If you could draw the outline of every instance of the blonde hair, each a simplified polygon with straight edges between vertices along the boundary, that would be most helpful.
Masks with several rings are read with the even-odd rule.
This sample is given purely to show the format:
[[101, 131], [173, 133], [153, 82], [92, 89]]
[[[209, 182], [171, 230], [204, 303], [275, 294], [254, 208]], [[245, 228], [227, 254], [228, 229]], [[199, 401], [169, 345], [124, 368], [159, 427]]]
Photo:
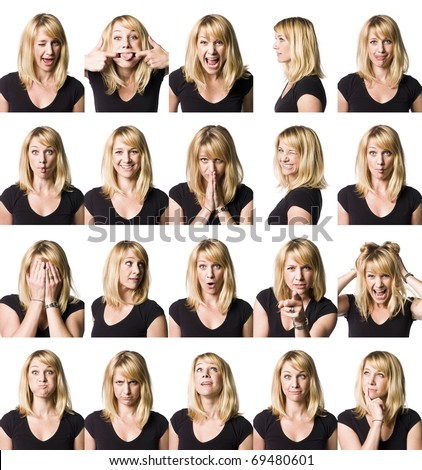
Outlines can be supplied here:
[[124, 301], [121, 296], [119, 291], [120, 279], [120, 271], [121, 265], [128, 251], [133, 250], [136, 256], [140, 259], [143, 264], [144, 272], [143, 276], [137, 288], [133, 290], [132, 297], [132, 301], [135, 306], [143, 303], [147, 299], [149, 290], [150, 280], [149, 261], [147, 252], [142, 245], [134, 241], [119, 241], [112, 249], [109, 253], [106, 260], [103, 273], [103, 287], [104, 293], [103, 298], [103, 302], [115, 307], [119, 307]]
[[222, 185], [222, 193], [224, 204], [227, 204], [235, 198], [236, 192], [243, 179], [243, 169], [239, 159], [233, 139], [230, 133], [225, 127], [218, 125], [208, 125], [199, 130], [195, 135], [188, 149], [187, 167], [186, 169], [188, 185], [191, 192], [193, 192], [197, 201], [201, 201], [205, 197], [207, 184], [199, 169], [199, 156], [202, 151], [208, 156], [220, 159], [225, 162], [225, 168]]
[[407, 72], [409, 64], [408, 56], [404, 45], [399, 27], [394, 19], [386, 15], [375, 15], [368, 19], [363, 26], [359, 34], [357, 54], [358, 73], [360, 77], [371, 83], [376, 79], [368, 52], [368, 46], [369, 36], [371, 29], [375, 30], [375, 35], [381, 39], [385, 38], [392, 41], [393, 48], [392, 59], [389, 69], [389, 76], [392, 86], [398, 86], [403, 77], [403, 74]]
[[359, 143], [355, 166], [357, 178], [357, 194], [363, 198], [373, 189], [372, 184], [371, 173], [368, 166], [368, 146], [371, 139], [375, 140], [376, 145], [384, 150], [388, 150], [392, 155], [394, 159], [393, 171], [388, 183], [387, 191], [390, 200], [395, 201], [406, 184], [406, 175], [404, 151], [398, 133], [392, 128], [386, 125], [378, 125], [372, 127], [364, 134]]
[[274, 27], [274, 31], [277, 33], [283, 32], [290, 46], [291, 61], [282, 65], [286, 76], [290, 83], [294, 84], [304, 77], [309, 76], [316, 76], [320, 78], [325, 78], [321, 67], [318, 43], [314, 27], [311, 21], [307, 19], [299, 17], [286, 18], [278, 22]]
[[363, 419], [369, 412], [365, 398], [362, 381], [364, 369], [367, 363], [384, 374], [388, 380], [387, 391], [387, 396], [384, 402], [384, 420], [388, 426], [393, 424], [397, 416], [407, 411], [406, 403], [405, 380], [404, 372], [401, 364], [398, 358], [390, 352], [384, 351], [375, 351], [368, 354], [361, 362], [358, 370], [355, 387], [355, 396], [357, 405], [354, 412], [359, 419]]
[[106, 368], [103, 381], [102, 391], [104, 406], [102, 415], [106, 421], [110, 421], [119, 416], [118, 407], [118, 401], [115, 395], [113, 385], [114, 375], [119, 367], [122, 371], [122, 375], [129, 380], [135, 380], [140, 385], [140, 394], [139, 401], [136, 406], [136, 419], [138, 427], [141, 429], [146, 425], [149, 419], [153, 403], [151, 380], [147, 365], [143, 356], [136, 352], [126, 350], [118, 353], [111, 359]]
[[286, 397], [282, 390], [281, 376], [281, 372], [285, 364], [289, 361], [296, 370], [305, 372], [309, 379], [309, 391], [306, 397], [306, 404], [308, 415], [312, 418], [319, 416], [324, 416], [324, 411], [325, 407], [323, 393], [314, 361], [310, 355], [303, 351], [299, 350], [293, 350], [285, 353], [278, 361], [274, 370], [271, 391], [271, 405], [269, 408], [274, 416], [281, 418], [287, 416], [286, 403]]
[[30, 390], [28, 376], [30, 365], [33, 360], [37, 359], [46, 365], [52, 368], [56, 376], [56, 387], [53, 393], [52, 399], [55, 407], [55, 410], [61, 420], [65, 413], [73, 414], [70, 393], [62, 364], [58, 356], [50, 350], [36, 350], [26, 360], [22, 368], [19, 387], [19, 404], [17, 408], [21, 416], [27, 416], [32, 414], [33, 396], [33, 392]]
[[323, 262], [318, 248], [313, 242], [307, 239], [298, 238], [289, 241], [283, 245], [278, 254], [275, 261], [274, 294], [277, 300], [279, 300], [291, 298], [292, 293], [287, 284], [285, 278], [285, 264], [288, 255], [291, 255], [297, 263], [309, 265], [312, 269], [313, 275], [313, 285], [310, 294], [317, 302], [321, 300], [325, 294], [326, 290], [325, 273]]
[[195, 376], [196, 366], [199, 361], [206, 361], [210, 363], [216, 364], [219, 371], [222, 375], [222, 389], [219, 396], [218, 403], [218, 413], [220, 420], [224, 423], [239, 415], [239, 405], [236, 387], [233, 375], [229, 364], [222, 358], [214, 353], [208, 352], [199, 355], [193, 360], [188, 389], [188, 415], [192, 421], [201, 421], [207, 419], [207, 415], [202, 404], [200, 394], [196, 391], [195, 382]]
[[[109, 51], [113, 49], [112, 44], [112, 37], [113, 29], [116, 23], [120, 22], [124, 28], [135, 31], [139, 36], [141, 50], [147, 50], [152, 49], [148, 39], [149, 35], [144, 25], [136, 18], [130, 15], [122, 15], [116, 17], [107, 25], [102, 34], [103, 40], [102, 51]], [[118, 76], [117, 67], [113, 60], [104, 69], [101, 73], [102, 77], [107, 89], [106, 94], [111, 95], [117, 90], [121, 88], [124, 84], [123, 80]], [[144, 60], [140, 60], [135, 71], [135, 81], [137, 88], [137, 92], [142, 96], [150, 80], [153, 73], [154, 73]]]
[[71, 173], [64, 146], [62, 139], [59, 133], [52, 128], [47, 126], [42, 126], [35, 128], [28, 133], [22, 145], [19, 166], [19, 179], [18, 184], [21, 190], [28, 194], [28, 192], [35, 191], [33, 186], [34, 178], [34, 174], [31, 168], [29, 158], [29, 149], [33, 139], [39, 140], [42, 145], [52, 148], [56, 154], [56, 166], [53, 173], [54, 187], [58, 194], [64, 191], [70, 192], [74, 191], [71, 182]]
[[212, 14], [202, 17], [194, 26], [189, 37], [185, 60], [185, 64], [182, 68], [187, 82], [195, 84], [197, 88], [201, 88], [206, 89], [206, 82], [203, 68], [199, 59], [197, 50], [199, 34], [202, 28], [208, 37], [212, 36], [217, 39], [222, 41], [225, 47], [224, 58], [224, 62], [219, 73], [223, 77], [225, 90], [229, 91], [240, 78], [246, 77], [249, 73], [243, 62], [235, 32], [233, 26], [224, 16]]
[[47, 35], [53, 39], [57, 39], [60, 44], [60, 56], [57, 61], [54, 71], [54, 81], [57, 91], [63, 86], [67, 78], [69, 59], [68, 45], [65, 33], [63, 27], [58, 18], [50, 14], [42, 13], [34, 16], [28, 23], [24, 29], [20, 41], [18, 57], [18, 71], [21, 82], [26, 89], [30, 88], [35, 83], [40, 83], [36, 75], [34, 51], [34, 44], [37, 33], [40, 28], [45, 28]]
[[136, 178], [136, 191], [139, 202], [143, 202], [153, 185], [153, 179], [151, 158], [147, 142], [143, 133], [137, 127], [130, 125], [125, 126], [121, 126], [114, 130], [108, 138], [105, 145], [102, 161], [102, 170], [103, 182], [102, 192], [106, 198], [111, 199], [117, 193], [123, 193], [118, 184], [117, 177], [117, 173], [113, 165], [113, 149], [116, 139], [119, 138], [127, 145], [139, 151], [140, 162], [139, 164], [140, 168]]
[[28, 309], [31, 298], [27, 277], [30, 271], [31, 265], [35, 258], [39, 258], [52, 264], [58, 269], [61, 279], [61, 289], [57, 300], [61, 314], [66, 311], [68, 304], [73, 304], [79, 301], [76, 297], [69, 294], [74, 291], [71, 271], [66, 254], [61, 246], [57, 242], [46, 240], [41, 240], [34, 243], [27, 251], [22, 259], [19, 277], [18, 291], [20, 304], [25, 311]]
[[200, 284], [198, 279], [197, 266], [199, 256], [202, 254], [207, 257], [210, 261], [215, 262], [221, 265], [223, 269], [223, 284], [218, 303], [219, 307], [222, 312], [227, 312], [234, 298], [236, 298], [236, 287], [234, 269], [228, 248], [225, 244], [218, 240], [212, 239], [207, 239], [200, 242], [193, 250], [189, 258], [186, 279], [188, 295], [187, 300], [187, 306], [192, 310], [196, 310], [200, 305], [204, 305], [204, 301]]
[[[304, 126], [292, 126], [282, 131], [277, 137], [275, 143], [274, 168], [275, 174], [279, 182], [280, 187], [285, 188], [289, 191], [299, 187], [303, 187], [321, 189], [326, 188], [327, 184], [324, 177], [324, 164], [323, 153], [320, 141], [314, 130]], [[282, 172], [279, 160], [278, 152], [280, 141], [293, 148], [298, 152], [300, 159], [297, 179], [291, 184], [288, 178]]]
[[356, 261], [357, 279], [355, 299], [361, 317], [367, 321], [370, 315], [374, 305], [374, 301], [368, 290], [366, 283], [366, 273], [368, 264], [372, 265], [375, 272], [381, 274], [386, 274], [392, 279], [392, 293], [387, 306], [390, 320], [400, 314], [404, 315], [404, 309], [405, 301], [407, 297], [406, 290], [398, 261], [398, 257], [400, 250], [400, 246], [396, 243], [388, 241], [381, 245], [371, 242], [364, 243], [360, 249], [360, 254]]

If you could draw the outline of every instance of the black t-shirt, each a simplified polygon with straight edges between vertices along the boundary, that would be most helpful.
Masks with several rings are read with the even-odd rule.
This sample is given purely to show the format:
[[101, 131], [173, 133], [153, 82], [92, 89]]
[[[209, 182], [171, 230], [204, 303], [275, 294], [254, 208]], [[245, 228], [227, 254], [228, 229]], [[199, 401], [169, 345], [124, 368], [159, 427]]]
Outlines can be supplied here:
[[341, 79], [338, 84], [338, 89], [348, 103], [349, 107], [348, 112], [409, 112], [413, 103], [422, 92], [422, 87], [418, 81], [409, 75], [404, 75], [399, 84], [397, 92], [392, 99], [385, 103], [380, 103], [376, 101], [369, 95], [363, 79], [356, 73], [351, 73]]
[[207, 328], [201, 321], [196, 311], [189, 310], [186, 305], [186, 299], [180, 299], [172, 304], [169, 310], [169, 314], [181, 329], [181, 333], [182, 337], [243, 337], [242, 332], [244, 325], [252, 314], [252, 307], [248, 303], [241, 299], [234, 299], [230, 306], [225, 319], [221, 325], [214, 329]]
[[81, 191], [76, 188], [72, 188], [72, 191], [62, 191], [59, 205], [51, 214], [44, 216], [37, 214], [30, 206], [27, 195], [22, 191], [18, 185], [13, 185], [3, 191], [0, 200], [13, 218], [13, 225], [32, 225], [36, 224], [43, 225], [69, 225], [74, 223], [74, 216], [84, 202], [84, 197]]
[[409, 337], [411, 327], [414, 320], [412, 317], [411, 306], [413, 299], [406, 299], [404, 309], [404, 314], [400, 313], [394, 317], [381, 324], [375, 323], [370, 314], [367, 321], [360, 314], [356, 304], [354, 295], [348, 294], [349, 308], [346, 317], [349, 327], [349, 337]]
[[366, 202], [365, 198], [359, 197], [356, 191], [356, 185], [350, 185], [340, 190], [338, 194], [338, 201], [346, 212], [349, 214], [349, 225], [410, 225], [413, 212], [418, 208], [422, 200], [422, 196], [418, 191], [411, 187], [405, 186], [400, 193], [392, 211], [385, 216], [381, 217], [376, 216], [371, 210]]
[[298, 112], [297, 101], [304, 95], [311, 95], [316, 97], [321, 103], [322, 111], [325, 111], [326, 105], [326, 94], [322, 83], [319, 77], [315, 75], [304, 77], [294, 84], [292, 88], [291, 88], [282, 99], [281, 95], [275, 105], [275, 112]]
[[221, 432], [214, 438], [205, 442], [200, 442], [196, 437], [193, 430], [193, 422], [188, 416], [188, 409], [182, 409], [175, 413], [170, 420], [173, 428], [178, 436], [179, 440], [178, 450], [237, 450], [242, 443], [248, 436], [252, 434], [252, 426], [244, 417], [240, 416], [235, 417], [226, 422]]
[[243, 101], [245, 97], [253, 87], [253, 77], [249, 72], [246, 77], [238, 79], [230, 90], [227, 96], [217, 103], [212, 103], [206, 100], [199, 94], [195, 84], [186, 82], [183, 71], [180, 67], [169, 75], [169, 86], [180, 102], [182, 112], [241, 112]]
[[265, 450], [327, 450], [328, 440], [337, 428], [337, 421], [334, 415], [324, 410], [324, 416], [316, 416], [314, 419], [314, 425], [309, 435], [302, 440], [297, 442], [292, 440], [286, 436], [282, 429], [279, 418], [273, 415], [271, 411], [267, 409], [258, 414], [253, 421], [254, 428], [265, 442]]
[[31, 431], [26, 417], [22, 417], [17, 410], [12, 410], [3, 416], [0, 422], [0, 426], [12, 441], [13, 450], [74, 450], [74, 441], [84, 427], [84, 420], [82, 416], [77, 413], [72, 414], [68, 413], [64, 413], [57, 430], [53, 436], [45, 441], [42, 441], [35, 437]]
[[147, 194], [142, 207], [139, 213], [131, 219], [127, 219], [120, 216], [116, 211], [111, 200], [107, 198], [103, 195], [101, 187], [96, 187], [86, 193], [85, 198], [85, 207], [94, 218], [95, 225], [113, 225], [117, 224], [122, 225], [156, 225], [160, 224], [160, 218], [168, 206], [168, 196], [162, 191], [156, 188], [151, 188]]
[[66, 80], [62, 87], [58, 90], [57, 94], [52, 103], [43, 108], [39, 108], [32, 103], [27, 91], [22, 85], [18, 72], [14, 72], [5, 76], [0, 79], [0, 92], [9, 104], [9, 112], [72, 112], [74, 106], [84, 95], [84, 86], [75, 78], [67, 76]]
[[109, 95], [106, 92], [106, 87], [100, 72], [92, 72], [88, 71], [88, 76], [94, 95], [95, 108], [97, 112], [156, 112], [158, 108], [160, 88], [165, 74], [164, 69], [160, 69], [151, 74], [150, 80], [144, 91], [143, 95], [137, 93], [128, 101], [123, 101], [120, 97], [117, 89], [113, 94]]
[[164, 315], [164, 311], [155, 301], [148, 299], [139, 305], [134, 305], [129, 314], [121, 321], [113, 325], [107, 325], [104, 319], [105, 303], [104, 304], [101, 296], [92, 303], [92, 311], [94, 322], [91, 337], [146, 337], [148, 328], [157, 317]]
[[[415, 425], [421, 421], [421, 418], [417, 412], [411, 409], [407, 409], [406, 411], [399, 414], [396, 418], [395, 426], [391, 435], [386, 441], [380, 441], [378, 449], [381, 450], [407, 450], [407, 436], [409, 432]], [[358, 419], [354, 413], [354, 409], [348, 409], [338, 415], [338, 422], [347, 426], [353, 430], [357, 435], [362, 446], [366, 439], [370, 429], [369, 423], [366, 418]]]
[[[293, 327], [291, 330], [285, 330], [282, 324], [280, 313], [278, 306], [278, 302], [274, 294], [273, 287], [261, 291], [257, 296], [257, 299], [264, 310], [267, 313], [269, 326], [268, 337], [295, 337], [295, 331]], [[315, 322], [320, 318], [331, 313], [337, 313], [337, 307], [328, 299], [324, 297], [318, 302], [314, 299], [311, 299], [304, 312], [308, 322], [309, 330], [311, 330]]]
[[168, 428], [168, 420], [162, 415], [156, 412], [151, 411], [147, 422], [138, 436], [131, 441], [125, 441], [120, 438], [115, 431], [111, 422], [104, 419], [101, 411], [95, 411], [86, 417], [85, 422], [86, 429], [95, 441], [96, 446], [96, 450], [158, 450], [160, 438], [164, 435]]
[[[201, 207], [198, 203], [193, 192], [191, 192], [187, 183], [181, 183], [170, 189], [169, 195], [183, 210], [185, 220], [187, 224], [191, 224], [201, 209]], [[226, 206], [234, 221], [237, 225], [240, 221], [240, 215], [242, 210], [247, 204], [253, 200], [253, 192], [250, 188], [243, 184], [241, 184], [236, 191], [234, 199], [229, 203]], [[208, 224], [215, 225], [219, 225], [220, 221], [217, 214], [209, 220]]]
[[288, 225], [288, 210], [292, 207], [296, 206], [302, 208], [310, 214], [312, 219], [312, 225], [317, 225], [320, 216], [322, 205], [322, 198], [320, 189], [302, 187], [298, 187], [288, 192], [284, 198], [280, 201], [270, 214], [268, 218], [268, 225]]
[[[18, 316], [21, 324], [25, 316], [25, 312], [20, 303], [18, 294], [10, 294], [12, 295], [7, 295], [0, 299], [0, 303], [4, 304], [11, 308]], [[62, 313], [62, 319], [64, 323], [70, 316], [70, 315], [84, 308], [84, 301], [78, 300], [74, 303], [68, 303], [65, 312]], [[38, 327], [35, 337], [50, 337], [49, 326], [44, 330], [40, 330]]]

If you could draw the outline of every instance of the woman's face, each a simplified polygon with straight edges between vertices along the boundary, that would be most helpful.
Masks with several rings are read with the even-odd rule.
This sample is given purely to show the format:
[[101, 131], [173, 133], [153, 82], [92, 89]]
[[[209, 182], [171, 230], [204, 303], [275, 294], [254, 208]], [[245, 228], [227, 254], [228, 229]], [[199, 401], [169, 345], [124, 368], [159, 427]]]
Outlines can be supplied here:
[[202, 294], [219, 295], [222, 289], [224, 282], [224, 269], [222, 265], [212, 260], [206, 256], [205, 252], [201, 251], [198, 253], [197, 264], [197, 275]]
[[116, 22], [112, 29], [111, 43], [112, 51], [118, 53], [118, 57], [115, 57], [113, 60], [117, 65], [123, 68], [132, 68], [140, 62], [142, 56], [136, 56], [136, 52], [142, 51], [141, 44], [141, 39], [139, 34], [135, 31], [124, 27], [121, 22]]
[[286, 361], [283, 366], [281, 372], [281, 385], [283, 394], [285, 395], [287, 400], [300, 403], [305, 401], [310, 389], [310, 379], [307, 372], [296, 369], [290, 361]]
[[141, 168], [141, 158], [139, 149], [130, 146], [123, 142], [123, 140], [119, 137], [115, 137], [112, 150], [112, 159], [113, 167], [119, 177], [131, 179], [132, 178], [136, 178]]
[[39, 27], [36, 32], [33, 45], [34, 49], [34, 62], [35, 68], [43, 72], [48, 73], [53, 72], [60, 58], [61, 44], [59, 40], [48, 35], [45, 27]]
[[362, 373], [362, 389], [364, 394], [368, 393], [369, 397], [372, 399], [379, 398], [383, 400], [387, 397], [388, 391], [388, 379], [385, 374], [385, 373], [373, 367], [370, 361], [366, 361]]
[[135, 290], [140, 284], [143, 278], [145, 272], [145, 268], [144, 261], [140, 259], [133, 249], [129, 248], [126, 252], [122, 260], [120, 268], [119, 285], [122, 289], [122, 287], [128, 290]]
[[393, 43], [391, 39], [385, 38], [379, 36], [375, 29], [371, 28], [369, 31], [368, 44], [368, 55], [371, 62], [374, 67], [383, 68], [389, 68], [393, 57], [393, 51], [394, 47]]
[[116, 367], [113, 377], [113, 388], [114, 394], [119, 404], [131, 407], [135, 407], [138, 403], [140, 398], [140, 390], [141, 386], [139, 382], [134, 379], [128, 378], [120, 367]]
[[278, 63], [285, 63], [290, 62], [291, 58], [290, 49], [290, 44], [285, 35], [282, 29], [275, 33], [275, 42], [273, 48], [276, 52]]
[[57, 151], [51, 146], [42, 144], [38, 138], [35, 137], [30, 140], [28, 151], [28, 158], [30, 167], [35, 177], [45, 180], [53, 178], [53, 175], [57, 165]]
[[222, 390], [223, 383], [222, 378], [222, 373], [217, 364], [216, 364], [205, 359], [200, 359], [196, 362], [195, 369], [195, 388], [198, 394], [202, 396], [211, 398], [219, 396]]
[[390, 179], [394, 169], [394, 156], [390, 150], [384, 149], [378, 146], [376, 140], [372, 138], [368, 140], [367, 151], [367, 162], [369, 171], [371, 175], [371, 179], [374, 181], [387, 181]]
[[284, 265], [284, 276], [287, 286], [292, 292], [295, 291], [301, 296], [305, 295], [309, 297], [309, 290], [313, 287], [314, 277], [314, 273], [312, 268], [309, 264], [305, 264], [298, 262], [290, 252], [286, 257]]
[[226, 166], [226, 162], [219, 158], [216, 158], [209, 155], [203, 146], [200, 150], [198, 158], [199, 158], [199, 170], [202, 176], [208, 181], [210, 174], [215, 173], [218, 181], [222, 179], [224, 175]]
[[388, 303], [392, 295], [392, 286], [393, 282], [391, 277], [388, 274], [379, 272], [372, 263], [367, 263], [365, 270], [365, 277], [366, 285], [367, 289], [373, 300], [377, 304], [382, 305]]
[[39, 358], [34, 358], [30, 363], [28, 371], [28, 379], [29, 387], [34, 396], [35, 397], [47, 399], [53, 395], [57, 386], [57, 375], [53, 368], [43, 362]]
[[289, 182], [294, 182], [298, 175], [300, 163], [300, 155], [298, 151], [294, 148], [290, 146], [280, 139], [278, 146], [278, 158], [279, 162], [282, 172], [282, 174], [288, 178]]
[[197, 52], [199, 60], [205, 72], [210, 75], [215, 75], [219, 73], [225, 62], [226, 48], [225, 44], [221, 40], [209, 35], [205, 28], [200, 28], [197, 41]]

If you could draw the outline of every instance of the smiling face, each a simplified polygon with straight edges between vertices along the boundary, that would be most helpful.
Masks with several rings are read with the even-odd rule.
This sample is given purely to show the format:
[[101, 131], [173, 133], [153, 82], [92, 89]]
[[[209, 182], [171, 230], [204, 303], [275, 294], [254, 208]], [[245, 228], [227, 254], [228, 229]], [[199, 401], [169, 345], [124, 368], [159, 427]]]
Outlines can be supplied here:
[[42, 398], [50, 398], [54, 393], [57, 386], [57, 375], [53, 368], [36, 358], [34, 358], [31, 362], [28, 369], [28, 383], [31, 391], [35, 397]]
[[121, 263], [120, 267], [119, 280], [119, 289], [135, 290], [140, 284], [143, 278], [145, 271], [145, 266], [144, 261], [140, 259], [133, 249], [130, 248], [126, 251]]
[[392, 293], [392, 278], [388, 274], [379, 272], [372, 263], [367, 263], [365, 270], [365, 276], [366, 286], [368, 291], [372, 298], [375, 303], [380, 305], [384, 305], [388, 303], [391, 297]]
[[362, 373], [362, 387], [364, 395], [367, 391], [369, 396], [372, 399], [379, 398], [383, 400], [387, 397], [388, 391], [388, 379], [385, 374], [385, 373], [373, 367], [370, 361], [366, 361]]
[[52, 177], [57, 165], [57, 154], [54, 148], [48, 145], [47, 146], [41, 143], [38, 138], [34, 137], [29, 143], [28, 154], [29, 164], [34, 175], [36, 177], [43, 179], [48, 179]]
[[309, 292], [313, 285], [314, 279], [314, 273], [312, 267], [308, 264], [304, 264], [299, 262], [294, 258], [292, 254], [287, 254], [285, 261], [284, 268], [284, 278], [287, 285], [290, 291], [295, 291], [301, 296], [309, 296]]
[[221, 393], [223, 384], [222, 379], [222, 373], [217, 364], [204, 359], [200, 359], [196, 362], [194, 375], [195, 381], [195, 389], [200, 396], [213, 397], [218, 397]]
[[206, 73], [212, 75], [218, 74], [224, 65], [225, 59], [226, 48], [222, 40], [218, 39], [211, 35], [203, 27], [199, 31], [197, 42], [197, 51], [199, 60], [205, 72]]
[[286, 36], [282, 30], [275, 31], [275, 42], [273, 48], [276, 52], [278, 63], [285, 63], [290, 62], [291, 58], [290, 49], [290, 44], [286, 37]]
[[114, 373], [113, 378], [113, 388], [114, 394], [119, 404], [121, 405], [133, 407], [137, 406], [140, 398], [140, 392], [141, 386], [139, 382], [134, 379], [128, 378], [121, 367], [117, 367]]
[[136, 178], [140, 170], [140, 162], [141, 158], [139, 149], [127, 145], [120, 137], [116, 137], [112, 149], [112, 161], [113, 167], [119, 177], [126, 178]]
[[300, 155], [298, 151], [281, 140], [279, 140], [278, 149], [278, 159], [282, 172], [282, 174], [288, 178], [289, 182], [294, 182], [298, 175], [300, 162]]
[[394, 169], [394, 156], [390, 150], [384, 149], [378, 146], [375, 139], [371, 138], [368, 142], [367, 151], [367, 159], [368, 169], [371, 175], [371, 179], [374, 181], [380, 180], [381, 181], [385, 181], [390, 179]]
[[198, 253], [197, 266], [197, 273], [198, 281], [203, 295], [204, 294], [219, 295], [223, 286], [224, 282], [224, 269], [222, 265], [216, 262], [209, 259], [203, 251]]
[[117, 53], [120, 55], [112, 60], [119, 66], [125, 68], [131, 68], [138, 64], [142, 57], [136, 57], [136, 52], [142, 51], [140, 35], [135, 31], [124, 27], [121, 22], [117, 21], [112, 29], [111, 43], [112, 51]]
[[380, 37], [376, 30], [372, 27], [369, 31], [368, 42], [368, 52], [369, 58], [373, 66], [381, 68], [388, 68], [390, 65], [393, 58], [393, 52], [394, 48], [392, 40], [387, 38]]
[[283, 366], [281, 372], [281, 383], [282, 391], [285, 396], [287, 401], [300, 402], [306, 401], [310, 388], [310, 378], [306, 372], [296, 369], [290, 361], [286, 361]]
[[57, 38], [53, 38], [47, 34], [45, 27], [39, 27], [37, 30], [34, 41], [34, 63], [36, 68], [44, 72], [53, 72], [60, 58], [61, 46], [60, 42]]

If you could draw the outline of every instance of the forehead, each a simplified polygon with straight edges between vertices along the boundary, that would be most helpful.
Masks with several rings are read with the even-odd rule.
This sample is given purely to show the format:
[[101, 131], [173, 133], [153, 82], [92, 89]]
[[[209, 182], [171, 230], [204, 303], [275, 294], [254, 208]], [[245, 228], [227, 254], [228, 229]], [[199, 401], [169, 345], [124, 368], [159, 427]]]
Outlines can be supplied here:
[[286, 361], [283, 365], [281, 371], [281, 373], [286, 372], [293, 372], [291, 371], [299, 372], [297, 371], [301, 372], [301, 370], [296, 367], [291, 361]]
[[278, 141], [278, 146], [286, 150], [290, 150], [297, 151], [296, 147], [293, 147], [291, 143], [287, 142], [287, 140], [283, 138], [280, 138]]
[[127, 248], [124, 253], [123, 259], [134, 259], [138, 261], [142, 261], [142, 260], [136, 251], [132, 248]]
[[29, 368], [45, 368], [52, 367], [42, 361], [38, 358], [33, 358], [35, 359], [32, 359], [29, 365]]
[[383, 40], [387, 38], [383, 33], [380, 28], [373, 27], [369, 29], [368, 36], [369, 39], [373, 39], [374, 38]]
[[218, 365], [216, 362], [206, 359], [201, 359], [196, 362], [195, 367], [213, 366], [218, 367]]
[[39, 40], [43, 39], [47, 40], [49, 39], [53, 39], [53, 37], [50, 32], [48, 32], [46, 27], [45, 26], [41, 26], [37, 28], [35, 32], [35, 40], [39, 41]]
[[43, 139], [42, 142], [39, 137], [34, 137], [30, 140], [29, 145], [29, 147], [50, 147], [51, 145]]
[[118, 32], [123, 33], [127, 33], [138, 32], [132, 27], [126, 27], [119, 21], [117, 21], [114, 25], [112, 29], [113, 34], [114, 33]]

